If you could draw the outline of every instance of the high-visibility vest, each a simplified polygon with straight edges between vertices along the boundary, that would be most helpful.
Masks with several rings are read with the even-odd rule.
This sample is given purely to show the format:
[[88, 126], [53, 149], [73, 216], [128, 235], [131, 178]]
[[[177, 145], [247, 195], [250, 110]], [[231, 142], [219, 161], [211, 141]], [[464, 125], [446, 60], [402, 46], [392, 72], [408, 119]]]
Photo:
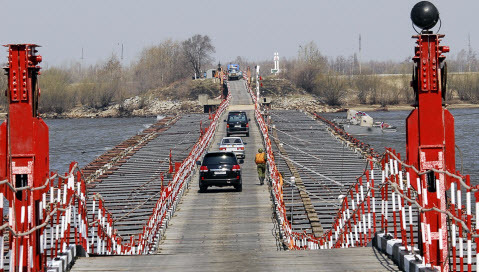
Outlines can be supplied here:
[[281, 202], [283, 202], [283, 178], [281, 174], [279, 174], [279, 184], [278, 184], [280, 196]]
[[266, 163], [265, 157], [265, 153], [257, 153], [255, 157], [255, 163], [258, 164], [262, 164]]

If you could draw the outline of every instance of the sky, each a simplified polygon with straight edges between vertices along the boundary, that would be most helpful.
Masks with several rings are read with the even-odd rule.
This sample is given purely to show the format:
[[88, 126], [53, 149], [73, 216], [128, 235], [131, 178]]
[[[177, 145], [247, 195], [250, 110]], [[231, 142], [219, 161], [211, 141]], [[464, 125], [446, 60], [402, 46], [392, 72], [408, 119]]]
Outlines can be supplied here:
[[[273, 0], [241, 0], [237, 1], [183, 0], [163, 1], [129, 0], [46, 0], [40, 1], [26, 0], [20, 1], [0, 0], [2, 25], [0, 29], [0, 43], [35, 43], [41, 45], [39, 52], [43, 57], [43, 66], [57, 66], [80, 60], [83, 52], [83, 64], [94, 64], [114, 54], [121, 55], [121, 47], [123, 43], [123, 64], [128, 64], [137, 59], [142, 49], [159, 43], [166, 39], [183, 40], [195, 34], [209, 35], [216, 49], [215, 60], [224, 63], [241, 56], [251, 61], [272, 60], [274, 52], [279, 52], [280, 58], [297, 56], [299, 45], [314, 41], [323, 54], [334, 57], [341, 55], [349, 56], [358, 51], [358, 36], [362, 37], [362, 60], [388, 60], [401, 61], [413, 55], [414, 42], [410, 36], [415, 34], [410, 21], [410, 10], [417, 1], [405, 0]], [[439, 10], [442, 23], [441, 33], [446, 35], [442, 44], [450, 46], [452, 55], [468, 47], [468, 34], [473, 50], [479, 49], [479, 35], [478, 20], [479, 0], [438, 0], [433, 2]], [[0, 63], [7, 59], [7, 50], [0, 50]]]

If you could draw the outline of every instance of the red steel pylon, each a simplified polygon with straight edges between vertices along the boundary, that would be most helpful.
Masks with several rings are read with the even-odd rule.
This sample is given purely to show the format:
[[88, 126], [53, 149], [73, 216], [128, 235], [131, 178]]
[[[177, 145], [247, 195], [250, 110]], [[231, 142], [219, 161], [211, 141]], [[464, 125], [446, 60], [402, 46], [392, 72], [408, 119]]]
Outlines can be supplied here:
[[[445, 170], [455, 174], [455, 150], [454, 119], [451, 113], [445, 108], [444, 103], [446, 90], [445, 85], [446, 70], [444, 53], [449, 52], [449, 47], [440, 45], [441, 38], [445, 35], [433, 34], [429, 31], [424, 31], [413, 38], [417, 38], [414, 59], [414, 72], [412, 84], [416, 96], [415, 108], [407, 118], [407, 158], [408, 164], [413, 164], [421, 173], [430, 169]], [[422, 250], [426, 263], [430, 262], [433, 266], [440, 267], [444, 270], [448, 270], [447, 248], [447, 216], [442, 213], [421, 213], [419, 229], [425, 238], [422, 242]], [[447, 210], [446, 201], [446, 192], [450, 186], [450, 178], [443, 174], [437, 174], [431, 171], [428, 175], [418, 176], [413, 170], [409, 170], [409, 175], [416, 190], [422, 193], [420, 197], [421, 204], [428, 208], [436, 207], [442, 210]], [[419, 182], [415, 181], [419, 178]]]
[[[7, 66], [5, 70], [8, 75], [8, 89], [6, 93], [8, 104], [8, 118], [0, 127], [0, 180], [7, 179], [15, 188], [28, 187], [32, 188], [42, 186], [49, 176], [49, 148], [48, 127], [38, 115], [38, 104], [40, 93], [37, 79], [40, 69], [37, 65], [42, 61], [42, 57], [36, 54], [38, 45], [32, 44], [7, 44], [9, 54]], [[24, 189], [14, 193], [8, 186], [2, 185], [2, 192], [9, 201], [9, 227], [15, 232], [26, 232], [40, 224], [42, 219], [39, 215], [40, 205], [45, 190], [36, 190]], [[40, 235], [43, 230], [39, 229], [25, 236], [15, 236], [10, 231], [10, 269], [14, 271], [18, 270], [29, 271], [39, 271], [45, 266], [44, 259], [40, 257]]]

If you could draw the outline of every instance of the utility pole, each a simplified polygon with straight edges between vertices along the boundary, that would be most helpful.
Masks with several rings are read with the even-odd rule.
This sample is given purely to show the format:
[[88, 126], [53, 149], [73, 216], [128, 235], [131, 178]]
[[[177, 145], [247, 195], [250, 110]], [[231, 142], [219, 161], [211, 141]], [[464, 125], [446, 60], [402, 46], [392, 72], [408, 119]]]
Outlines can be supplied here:
[[468, 33], [468, 72], [471, 72], [472, 52], [470, 36], [470, 33]]
[[119, 49], [120, 51], [119, 53], [120, 57], [120, 63], [122, 64], [124, 56], [124, 48], [123, 43], [118, 42], [117, 45], [121, 48]]
[[359, 74], [361, 74], [361, 48], [362, 50], [361, 45], [361, 34], [359, 34], [359, 54], [358, 58], [359, 70]]
[[84, 49], [82, 46], [81, 54], [81, 58], [80, 69], [80, 74], [82, 71], [82, 69], [84, 57]]
[[259, 75], [260, 71], [260, 67], [258, 64], [256, 67], [256, 98], [257, 98], [256, 102], [256, 106], [259, 107], [260, 92]]

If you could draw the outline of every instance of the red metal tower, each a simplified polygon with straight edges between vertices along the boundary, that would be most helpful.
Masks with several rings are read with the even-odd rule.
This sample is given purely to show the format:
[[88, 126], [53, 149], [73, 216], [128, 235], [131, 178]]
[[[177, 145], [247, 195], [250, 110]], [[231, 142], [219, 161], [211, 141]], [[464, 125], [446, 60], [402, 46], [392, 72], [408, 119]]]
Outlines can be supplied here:
[[[37, 44], [12, 44], [7, 46], [9, 53], [8, 62], [5, 68], [8, 78], [8, 89], [6, 93], [8, 104], [8, 116], [6, 121], [1, 124], [0, 129], [0, 180], [8, 179], [9, 183], [15, 188], [28, 187], [15, 193], [7, 186], [3, 185], [2, 192], [9, 201], [9, 227], [16, 233], [26, 232], [39, 225], [43, 218], [40, 218], [40, 203], [44, 190], [30, 190], [43, 185], [49, 177], [49, 148], [48, 127], [38, 115], [38, 99], [40, 94], [37, 79], [40, 69], [37, 65], [42, 61], [42, 57], [36, 54]], [[40, 230], [36, 230], [27, 235], [17, 236], [10, 233], [10, 267], [15, 270], [22, 267], [24, 271], [36, 271], [45, 266], [40, 255]]]
[[[413, 165], [421, 172], [426, 172], [431, 169], [444, 170], [455, 173], [455, 156], [454, 119], [451, 113], [446, 109], [444, 104], [446, 89], [446, 66], [444, 53], [449, 52], [449, 47], [440, 45], [441, 38], [445, 35], [433, 34], [429, 31], [424, 31], [420, 34], [412, 37], [417, 39], [415, 48], [413, 80], [411, 84], [414, 89], [416, 99], [415, 108], [407, 118], [407, 162]], [[448, 271], [447, 248], [447, 218], [445, 214], [430, 212], [420, 214], [420, 226], [423, 256], [434, 266], [439, 267], [444, 271]], [[420, 194], [420, 204], [427, 208], [436, 207], [442, 210], [446, 210], [446, 192], [450, 186], [447, 175], [432, 172], [419, 176], [413, 170], [409, 170], [411, 183]]]

